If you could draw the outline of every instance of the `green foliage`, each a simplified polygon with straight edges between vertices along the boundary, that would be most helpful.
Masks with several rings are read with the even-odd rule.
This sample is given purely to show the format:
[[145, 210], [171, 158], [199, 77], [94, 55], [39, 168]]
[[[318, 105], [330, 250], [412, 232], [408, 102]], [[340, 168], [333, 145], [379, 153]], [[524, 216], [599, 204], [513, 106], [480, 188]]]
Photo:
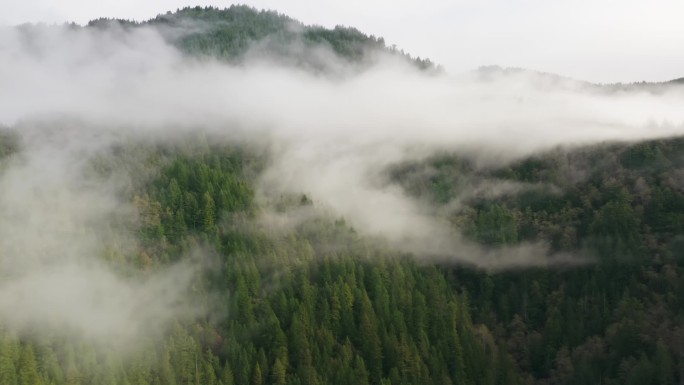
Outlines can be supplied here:
[[512, 213], [506, 208], [497, 204], [492, 204], [479, 210], [470, 228], [467, 233], [479, 242], [486, 245], [502, 245], [516, 243], [518, 239], [517, 223]]
[[499, 169], [467, 169], [457, 166], [465, 161], [455, 155], [447, 170], [431, 167], [432, 159], [420, 164], [406, 164], [391, 176], [393, 181], [403, 186], [409, 194], [420, 198], [433, 189], [432, 180], [448, 180], [452, 185], [438, 188], [448, 194], [435, 202], [449, 202], [458, 198], [464, 184], [486, 181], [492, 186], [515, 186], [500, 194], [474, 194], [450, 215], [454, 223], [472, 239], [488, 247], [522, 241], [543, 241], [551, 244], [551, 249], [593, 259], [591, 264], [570, 269], [532, 269], [516, 272], [486, 273], [461, 268], [449, 269], [449, 285], [469, 293], [473, 319], [495, 331], [496, 345], [505, 347], [512, 360], [509, 364], [530, 383], [586, 384], [591, 383], [675, 384], [682, 381], [684, 354], [682, 349], [684, 302], [680, 298], [684, 293], [684, 237], [684, 138], [673, 138], [630, 144], [612, 144], [572, 150], [558, 150], [536, 156]]
[[495, 171], [493, 174], [499, 177], [517, 180], [525, 182], [553, 182], [557, 181], [557, 166], [556, 161], [558, 160], [551, 157], [530, 157], [519, 162], [507, 168]]
[[668, 140], [649, 141], [633, 145], [624, 151], [621, 156], [621, 163], [626, 167], [632, 169], [649, 169], [649, 171], [663, 171], [674, 164], [682, 162], [681, 155], [684, 150], [684, 140], [680, 138]]
[[[474, 169], [467, 160], [441, 155], [421, 164], [402, 164], [388, 174], [414, 197], [425, 197], [437, 207], [445, 208], [474, 181], [520, 183], [505, 193], [474, 195], [450, 215], [468, 237], [491, 248], [530, 240], [547, 241], [555, 250], [596, 257], [593, 264], [565, 269], [534, 269], [494, 273], [454, 267], [424, 266], [367, 243], [342, 221], [319, 216], [277, 233], [262, 227], [255, 220], [266, 207], [255, 199], [253, 184], [261, 162], [256, 155], [233, 148], [189, 144], [187, 148], [148, 148], [143, 159], [158, 168], [153, 180], [136, 183], [130, 198], [140, 214], [140, 258], [119, 261], [143, 271], [187, 257], [197, 245], [214, 251], [215, 259], [193, 286], [196, 301], [212, 305], [212, 318], [174, 323], [157, 345], [140, 348], [127, 357], [61, 336], [17, 336], [0, 333], [0, 384], [76, 384], [99, 383], [159, 384], [428, 384], [617, 383], [671, 384], [681, 382], [684, 359], [684, 279], [684, 193], [681, 187], [684, 164], [676, 139], [651, 142], [645, 147], [667, 159], [667, 167], [646, 161], [632, 162], [644, 144], [608, 146], [563, 153], [552, 153], [499, 170]], [[283, 216], [291, 210], [315, 210], [315, 203], [304, 194], [285, 197], [273, 206]], [[104, 172], [121, 163], [100, 160], [96, 166]]]
[[[443, 270], [425, 266], [368, 245], [341, 220], [318, 218], [274, 235], [253, 221], [261, 208], [256, 202], [252, 188], [254, 156], [235, 149], [190, 144], [187, 148], [150, 148], [144, 159], [153, 159], [160, 167], [154, 179], [141, 185], [130, 196], [141, 215], [140, 233], [142, 261], [128, 261], [142, 271], [183, 258], [198, 244], [217, 251], [212, 266], [194, 285], [196, 301], [211, 304], [214, 321], [175, 322], [159, 344], [140, 347], [127, 357], [58, 335], [57, 340], [39, 336], [18, 338], [7, 334], [0, 336], [0, 384], [77, 384], [100, 383], [157, 384], [414, 384], [475, 384], [494, 383], [497, 378], [513, 384], [519, 377], [506, 353], [500, 349], [487, 329], [472, 324], [467, 299], [449, 287]], [[279, 210], [313, 209], [314, 203], [303, 194]], [[121, 156], [128, 157], [130, 152], [122, 151]]]
[[446, 204], [463, 190], [468, 187], [471, 181], [469, 177], [473, 171], [471, 164], [466, 160], [456, 157], [443, 154], [429, 158], [426, 162], [419, 164], [408, 162], [394, 166], [389, 171], [389, 176], [392, 181], [398, 183], [412, 195], [417, 197], [426, 198], [437, 204]]
[[169, 12], [142, 23], [113, 19], [97, 19], [88, 23], [88, 28], [109, 28], [115, 26], [125, 28], [137, 28], [143, 26], [151, 26], [158, 29], [169, 41], [188, 55], [199, 58], [214, 58], [233, 63], [241, 63], [247, 55], [265, 56], [273, 60], [317, 71], [327, 71], [333, 69], [315, 50], [322, 48], [330, 50], [340, 61], [349, 64], [362, 64], [372, 60], [374, 54], [382, 52], [400, 57], [421, 69], [435, 70], [434, 64], [428, 59], [414, 58], [393, 47], [387, 47], [383, 39], [366, 35], [354, 28], [338, 26], [330, 30], [319, 26], [307, 26], [296, 20], [273, 11], [258, 10], [244, 5], [232, 5], [227, 8], [221, 9], [213, 7], [186, 7], [173, 13]]

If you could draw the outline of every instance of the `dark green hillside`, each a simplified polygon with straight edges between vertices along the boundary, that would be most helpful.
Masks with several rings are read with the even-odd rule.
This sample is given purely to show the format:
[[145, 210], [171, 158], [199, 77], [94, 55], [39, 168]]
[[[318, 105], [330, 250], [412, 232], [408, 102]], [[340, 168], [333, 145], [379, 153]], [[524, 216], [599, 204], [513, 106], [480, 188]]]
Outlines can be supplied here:
[[[451, 289], [444, 271], [436, 267], [418, 266], [412, 259], [384, 251], [366, 243], [342, 222], [322, 217], [273, 234], [253, 221], [264, 208], [255, 202], [252, 175], [259, 167], [259, 158], [237, 148], [195, 145], [188, 148], [119, 148], [114, 154], [97, 160], [98, 169], [105, 174], [136, 158], [159, 165], [157, 177], [141, 185], [129, 198], [138, 209], [142, 220], [137, 234], [141, 242], [137, 253], [109, 261], [144, 274], [189, 257], [196, 246], [213, 250], [209, 268], [193, 283], [193, 301], [209, 305], [210, 316], [191, 322], [179, 320], [164, 336], [162, 343], [151, 344], [126, 359], [115, 352], [107, 352], [67, 336], [16, 336], [7, 331], [0, 333], [0, 384], [355, 384], [508, 384], [517, 378], [511, 357], [499, 348], [488, 328], [471, 322], [469, 298]], [[281, 213], [311, 207], [309, 199], [284, 200], [279, 209]]]
[[[1, 185], [0, 199], [0, 215], [10, 215], [0, 240], [18, 238], [16, 244], [0, 244], [10, 255], [33, 241], [61, 234], [16, 234], [9, 229], [28, 217], [22, 228], [31, 229], [43, 219], [23, 207], [34, 207], [34, 195], [45, 199], [53, 217], [50, 229], [73, 226], [78, 239], [96, 237], [102, 230], [86, 214], [71, 221], [51, 194], [115, 185], [114, 202], [95, 202], [106, 223], [108, 210], [122, 202], [123, 213], [102, 226], [108, 234], [96, 252], [84, 246], [87, 260], [132, 286], [180, 266], [196, 272], [187, 288], [193, 306], [181, 303], [167, 326], [154, 317], [143, 318], [153, 330], [125, 347], [108, 344], [60, 327], [22, 328], [0, 319], [0, 385], [186, 385], [281, 384], [302, 385], [423, 385], [684, 384], [684, 137], [556, 149], [500, 166], [483, 167], [462, 154], [442, 153], [420, 160], [391, 165], [373, 186], [397, 188], [452, 227], [453, 234], [505, 258], [507, 247], [531, 243], [548, 245], [549, 266], [498, 270], [467, 267], [440, 257], [440, 263], [390, 248], [384, 240], [370, 239], [305, 195], [309, 192], [263, 194], [262, 176], [270, 161], [265, 148], [194, 133], [180, 139], [178, 132], [155, 131], [156, 141], [127, 129], [82, 139], [75, 136], [51, 142], [73, 132], [56, 124], [44, 139], [39, 128], [30, 133], [40, 146], [22, 148], [22, 126], [0, 132], [0, 176], [13, 167], [40, 158], [32, 172], [10, 174], [10, 181], [37, 180], [14, 193]], [[281, 14], [240, 6], [223, 9], [194, 7], [171, 12], [142, 23], [99, 18], [82, 28], [158, 28], [164, 38], [198, 61], [214, 58], [230, 65], [245, 65], [255, 56], [316, 71], [334, 71], [329, 56], [354, 68], [365, 68], [379, 52], [394, 55], [425, 69], [434, 68], [428, 60], [415, 59], [353, 28], [308, 26]], [[0, 301], [4, 301], [6, 287], [24, 278], [21, 267], [3, 265], [10, 259], [0, 254]], [[62, 169], [48, 167], [61, 153], [51, 148], [78, 141]], [[88, 174], [74, 176], [66, 186], [42, 186], [49, 175], [60, 182], [72, 167]], [[538, 84], [557, 86], [568, 80], [547, 73]], [[520, 70], [483, 69], [482, 76], [516, 74]], [[556, 255], [570, 256], [575, 264], [552, 265]], [[40, 269], [60, 269], [59, 254]], [[96, 154], [82, 149], [91, 139], [98, 145]], [[95, 305], [112, 290], [90, 296]], [[6, 202], [28, 203], [13, 211]], [[148, 304], [168, 294], [161, 288]], [[38, 249], [37, 254], [52, 256], [54, 249]]]
[[392, 171], [392, 176], [412, 194], [430, 198], [436, 205], [445, 204], [470, 184], [486, 180], [492, 183], [518, 183], [519, 188], [496, 197], [474, 196], [464, 209], [451, 213], [452, 221], [474, 240], [491, 248], [527, 241], [546, 241], [553, 252], [569, 252], [595, 261], [584, 267], [490, 273], [459, 269], [447, 269], [449, 284], [455, 291], [469, 293], [473, 320], [488, 326], [500, 346], [504, 346], [514, 360], [516, 369], [531, 383], [574, 384], [600, 383], [609, 384], [674, 384], [684, 379], [684, 279], [684, 137], [628, 144], [604, 145], [581, 149], [556, 151], [522, 160], [501, 169], [475, 170], [466, 159], [455, 156], [439, 156], [420, 164], [401, 165]]
[[[111, 157], [97, 160], [102, 171], [140, 158], [159, 168], [153, 179], [138, 184], [128, 199], [140, 210], [139, 249], [133, 254], [111, 261], [144, 274], [186, 258], [196, 246], [212, 251], [210, 267], [192, 284], [195, 301], [209, 305], [210, 315], [194, 321], [178, 320], [159, 342], [124, 358], [62, 335], [26, 337], [3, 331], [0, 340], [0, 384], [128, 383], [133, 384], [259, 384], [276, 383], [299, 384], [499, 384], [532, 383], [676, 384], [683, 378], [684, 252], [683, 138], [549, 152], [497, 169], [480, 169], [456, 155], [440, 155], [419, 164], [402, 164], [391, 170], [392, 179], [416, 197], [430, 198], [435, 206], [445, 205], [475, 181], [518, 183], [520, 187], [494, 197], [474, 194], [465, 207], [449, 214], [455, 226], [483, 246], [499, 248], [530, 240], [545, 240], [553, 250], [594, 258], [587, 266], [490, 272], [455, 267], [417, 265], [408, 255], [399, 255], [368, 243], [340, 220], [317, 217], [276, 233], [255, 221], [267, 207], [255, 200], [253, 183], [263, 161], [260, 156], [234, 147], [192, 145], [190, 150], [176, 147], [120, 149]], [[276, 210], [284, 214], [313, 208], [306, 197], [283, 197]]]

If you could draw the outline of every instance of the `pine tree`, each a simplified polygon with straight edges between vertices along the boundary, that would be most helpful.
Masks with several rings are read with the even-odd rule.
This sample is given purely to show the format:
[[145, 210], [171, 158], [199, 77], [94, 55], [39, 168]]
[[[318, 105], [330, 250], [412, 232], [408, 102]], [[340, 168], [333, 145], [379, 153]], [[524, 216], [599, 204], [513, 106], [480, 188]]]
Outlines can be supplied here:
[[272, 367], [272, 371], [271, 378], [272, 384], [279, 385], [284, 385], [286, 382], [286, 368], [282, 361], [277, 357]]
[[20, 357], [18, 371], [18, 385], [41, 385], [42, 381], [38, 373], [34, 352], [31, 343], [22, 347], [22, 351]]
[[214, 200], [209, 192], [205, 192], [202, 199], [202, 203], [203, 225], [203, 231], [208, 232], [208, 233], [213, 231], [215, 226], [216, 218], [216, 209]]
[[257, 363], [255, 366], [252, 378], [251, 385], [262, 385], [262, 373], [260, 367], [261, 366]]
[[13, 362], [18, 361], [18, 357], [15, 357], [15, 353], [17, 349], [14, 348], [8, 337], [4, 336], [1, 336], [2, 339], [0, 343], [0, 385], [15, 385], [17, 382], [16, 368]]

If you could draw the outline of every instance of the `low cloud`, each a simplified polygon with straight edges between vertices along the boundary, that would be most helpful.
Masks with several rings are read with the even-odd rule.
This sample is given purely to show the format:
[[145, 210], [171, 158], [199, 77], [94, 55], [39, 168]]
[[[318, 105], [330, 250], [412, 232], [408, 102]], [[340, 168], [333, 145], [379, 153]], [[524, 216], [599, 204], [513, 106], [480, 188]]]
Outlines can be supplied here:
[[[22, 143], [21, 152], [3, 161], [0, 173], [0, 260], [1, 264], [0, 311], [4, 322], [18, 327], [31, 321], [64, 324], [90, 336], [105, 338], [136, 335], [152, 318], [162, 323], [183, 312], [185, 291], [191, 275], [186, 268], [171, 268], [133, 282], [122, 278], [98, 258], [104, 245], [134, 249], [134, 236], [111, 225], [113, 217], [135, 221], [135, 211], [117, 193], [126, 183], [115, 179], [101, 180], [88, 175], [84, 162], [121, 138], [168, 141], [199, 131], [223, 141], [247, 141], [269, 149], [270, 163], [256, 183], [263, 198], [303, 193], [337, 217], [342, 217], [362, 235], [385, 239], [390, 246], [425, 260], [493, 268], [503, 268], [578, 262], [570, 256], [547, 256], [545, 245], [525, 245], [497, 250], [483, 250], [454, 231], [446, 220], [382, 177], [389, 166], [446, 151], [470, 158], [476, 166], [500, 165], [553, 147], [670, 136], [684, 134], [684, 90], [676, 87], [657, 95], [645, 92], [597, 92], [594, 88], [569, 81], [550, 83], [533, 73], [495, 74], [484, 79], [477, 75], [427, 74], [396, 58], [379, 55], [368, 69], [329, 76], [260, 60], [239, 66], [185, 57], [152, 28], [87, 29], [74, 27], [27, 26], [0, 29], [0, 123], [10, 126]], [[339, 60], [330, 52], [317, 51], [317, 60]], [[64, 121], [79, 121], [78, 127], [64, 128]], [[335, 61], [329, 69], [347, 65]]]
[[16, 128], [22, 132], [21, 152], [1, 161], [0, 184], [0, 316], [0, 323], [19, 333], [49, 333], [55, 330], [64, 330], [111, 348], [129, 348], [147, 337], [155, 335], [168, 323], [184, 315], [200, 314], [201, 308], [191, 305], [187, 288], [200, 267], [192, 264], [181, 264], [134, 276], [125, 272], [110, 257], [129, 258], [139, 251], [132, 229], [136, 228], [137, 214], [129, 203], [121, 200], [121, 189], [128, 184], [117, 176], [107, 177], [96, 173], [88, 166], [94, 155], [104, 152], [111, 139], [89, 129], [53, 122], [46, 126], [20, 124]]

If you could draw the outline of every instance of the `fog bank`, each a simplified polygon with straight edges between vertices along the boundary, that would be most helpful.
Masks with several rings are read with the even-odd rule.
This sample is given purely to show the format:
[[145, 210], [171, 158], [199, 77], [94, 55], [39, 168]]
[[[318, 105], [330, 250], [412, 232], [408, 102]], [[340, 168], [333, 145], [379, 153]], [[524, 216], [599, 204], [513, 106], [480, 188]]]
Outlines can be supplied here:
[[[186, 290], [193, 268], [171, 268], [138, 281], [124, 280], [98, 259], [105, 245], [126, 250], [136, 247], [133, 235], [111, 223], [135, 223], [137, 213], [118, 193], [126, 181], [97, 179], [86, 172], [86, 160], [123, 138], [166, 141], [200, 131], [225, 141], [246, 140], [270, 149], [271, 162], [257, 183], [262, 197], [301, 192], [346, 221], [363, 235], [385, 238], [390, 246], [426, 260], [493, 268], [521, 267], [578, 262], [570, 256], [547, 256], [545, 245], [527, 245], [490, 252], [464, 240], [439, 214], [431, 211], [379, 176], [391, 165], [442, 151], [462, 153], [479, 165], [498, 165], [561, 145], [570, 146], [614, 140], [634, 140], [684, 134], [684, 89], [675, 87], [664, 93], [630, 92], [602, 93], [573, 81], [551, 82], [533, 73], [501, 74], [482, 78], [479, 74], [449, 75], [426, 74], [395, 58], [378, 55], [373, 66], [363, 71], [348, 71], [343, 77], [314, 74], [289, 66], [280, 66], [260, 58], [241, 66], [185, 57], [152, 29], [95, 29], [26, 26], [0, 29], [0, 120], [20, 137], [21, 152], [3, 161], [0, 173], [0, 314], [3, 321], [18, 328], [32, 321], [76, 328], [85, 335], [104, 338], [135, 337], [149, 324], [161, 324], [187, 311]], [[82, 122], [74, 129], [54, 123], [66, 120]]]

